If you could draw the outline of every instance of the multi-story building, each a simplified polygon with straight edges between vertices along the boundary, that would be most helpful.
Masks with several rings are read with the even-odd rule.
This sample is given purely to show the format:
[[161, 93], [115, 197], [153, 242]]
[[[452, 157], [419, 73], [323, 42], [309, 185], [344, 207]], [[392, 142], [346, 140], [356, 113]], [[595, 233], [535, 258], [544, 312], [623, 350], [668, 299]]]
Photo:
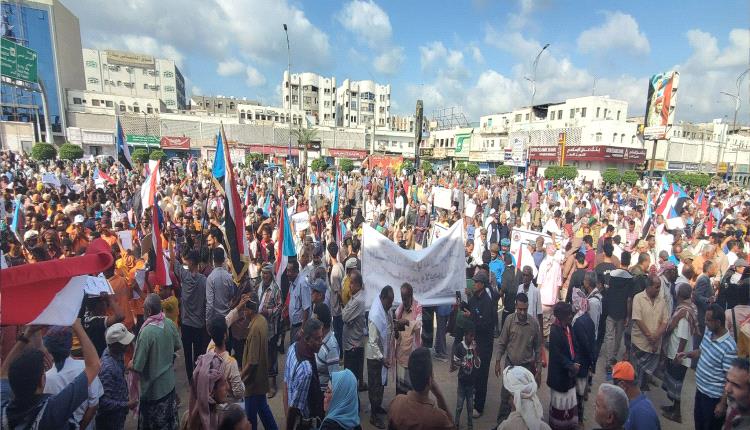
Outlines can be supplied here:
[[[37, 54], [37, 71], [39, 82], [43, 84], [46, 101], [46, 119], [39, 84], [16, 81], [3, 77], [0, 86], [2, 109], [0, 120], [10, 122], [35, 123], [35, 140], [39, 141], [46, 140], [60, 143], [64, 141], [64, 132], [67, 126], [65, 115], [65, 90], [69, 88], [85, 88], [79, 20], [58, 0], [18, 0], [14, 1], [2, 1], [2, 37], [31, 49]], [[21, 143], [24, 149], [29, 149], [32, 143], [24, 139]], [[47, 130], [47, 123], [51, 129]]]
[[179, 110], [186, 109], [187, 103], [184, 78], [174, 60], [158, 58], [143, 54], [110, 50], [98, 50], [86, 48], [82, 50], [85, 76], [85, 89], [101, 93], [142, 98], [156, 98], [162, 101], [168, 110]]
[[283, 76], [282, 89], [282, 108], [300, 111], [313, 118], [315, 124], [333, 127], [336, 123], [336, 77], [326, 77], [313, 73], [307, 73], [292, 74], [290, 81], [289, 74], [285, 71]]
[[190, 101], [190, 110], [197, 111], [201, 111], [210, 114], [219, 114], [235, 116], [240, 112], [239, 105], [258, 105], [261, 103], [251, 100], [247, 100], [245, 97], [239, 98], [232, 96], [202, 96], [192, 95]]
[[371, 126], [382, 128], [388, 127], [388, 120], [390, 116], [391, 94], [390, 84], [382, 85], [370, 80], [352, 81], [346, 78], [336, 92], [336, 121], [338, 126], [347, 127], [365, 128]]

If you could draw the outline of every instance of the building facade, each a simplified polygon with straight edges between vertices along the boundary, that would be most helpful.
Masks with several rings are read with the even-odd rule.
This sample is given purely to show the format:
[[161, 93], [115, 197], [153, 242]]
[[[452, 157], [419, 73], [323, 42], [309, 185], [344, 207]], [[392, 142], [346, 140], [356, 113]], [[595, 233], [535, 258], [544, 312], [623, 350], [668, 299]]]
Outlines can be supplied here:
[[35, 141], [45, 140], [47, 132], [46, 123], [50, 123], [51, 133], [49, 141], [63, 142], [66, 125], [65, 110], [65, 90], [69, 88], [85, 88], [81, 50], [80, 29], [78, 19], [58, 0], [19, 0], [17, 1], [2, 1], [2, 37], [36, 51], [37, 57], [37, 68], [38, 76], [44, 87], [48, 114], [46, 119], [39, 85], [35, 83], [24, 83], [3, 78], [0, 87], [0, 97], [2, 105], [1, 121], [11, 121], [35, 123]]
[[391, 94], [390, 84], [382, 85], [370, 80], [356, 81], [345, 79], [337, 91], [336, 117], [337, 125], [341, 127], [366, 128], [373, 125], [378, 128], [388, 128], [388, 120], [390, 116]]
[[174, 60], [157, 58], [143, 54], [110, 50], [98, 50], [86, 48], [82, 50], [83, 60], [83, 67], [85, 74], [85, 89], [101, 93], [142, 98], [155, 98], [161, 100], [168, 110], [179, 110], [186, 109], [187, 103], [184, 78]]
[[313, 124], [327, 126], [336, 126], [336, 78], [323, 76], [309, 72], [294, 74], [289, 79], [289, 74], [285, 71], [283, 75], [282, 86], [282, 101], [281, 108], [305, 112], [306, 116], [313, 118]]

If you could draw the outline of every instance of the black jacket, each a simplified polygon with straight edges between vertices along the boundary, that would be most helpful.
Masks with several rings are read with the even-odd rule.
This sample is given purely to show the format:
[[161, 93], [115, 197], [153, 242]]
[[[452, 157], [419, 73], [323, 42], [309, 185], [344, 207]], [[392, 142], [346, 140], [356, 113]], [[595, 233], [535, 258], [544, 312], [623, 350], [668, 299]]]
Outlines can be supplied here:
[[468, 305], [475, 325], [476, 340], [478, 344], [491, 344], [494, 339], [495, 315], [495, 306], [489, 291], [485, 287], [485, 291], [478, 297], [474, 294], [469, 299]]
[[566, 392], [575, 386], [576, 382], [576, 376], [574, 372], [574, 361], [571, 355], [567, 337], [559, 324], [552, 324], [550, 327], [549, 342], [549, 350], [547, 384], [551, 389], [560, 392]]
[[589, 369], [594, 370], [597, 362], [596, 337], [594, 323], [589, 314], [586, 313], [576, 319], [573, 325], [573, 332], [574, 348], [576, 353], [575, 362], [581, 365], [577, 377], [587, 377]]

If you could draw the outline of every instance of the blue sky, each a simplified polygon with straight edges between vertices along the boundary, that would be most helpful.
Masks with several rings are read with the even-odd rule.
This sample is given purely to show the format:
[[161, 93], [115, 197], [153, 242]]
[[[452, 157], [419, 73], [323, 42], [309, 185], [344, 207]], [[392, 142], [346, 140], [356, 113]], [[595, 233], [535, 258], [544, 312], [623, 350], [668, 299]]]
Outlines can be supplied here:
[[[79, 17], [84, 47], [125, 49], [175, 58], [188, 81], [188, 93], [243, 96], [279, 106], [280, 82], [287, 63], [286, 44], [281, 23], [289, 24], [293, 72], [308, 71], [344, 78], [374, 80], [392, 85], [393, 112], [410, 114], [417, 98], [424, 98], [426, 113], [440, 107], [461, 106], [471, 120], [478, 120], [478, 115], [509, 110], [529, 103], [530, 87], [523, 77], [530, 76], [532, 59], [546, 42], [552, 44], [539, 60], [536, 102], [558, 101], [565, 98], [592, 94], [605, 95], [630, 101], [630, 115], [643, 114], [648, 75], [674, 68], [681, 73], [676, 119], [696, 122], [733, 114], [734, 102], [720, 91], [735, 92], [735, 77], [750, 65], [750, 6], [746, 1], [688, 2], [508, 0], [441, 1], [376, 1], [196, 0], [125, 1], [104, 9], [97, 0], [62, 0]], [[745, 100], [739, 119], [748, 124], [750, 78], [744, 81], [741, 96]]]

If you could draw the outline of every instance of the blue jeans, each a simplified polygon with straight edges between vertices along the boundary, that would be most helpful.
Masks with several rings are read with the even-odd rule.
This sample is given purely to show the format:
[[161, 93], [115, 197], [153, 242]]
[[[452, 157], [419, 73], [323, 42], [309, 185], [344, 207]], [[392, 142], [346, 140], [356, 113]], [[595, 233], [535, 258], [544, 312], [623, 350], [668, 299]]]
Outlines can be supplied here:
[[454, 420], [454, 424], [458, 430], [460, 427], [460, 418], [463, 408], [464, 403], [466, 403], [467, 409], [467, 421], [469, 430], [473, 430], [473, 401], [474, 387], [471, 385], [459, 383], [457, 385], [457, 397], [456, 410]]
[[245, 397], [245, 410], [253, 430], [258, 429], [257, 417], [259, 414], [262, 424], [266, 430], [278, 430], [273, 414], [267, 402], [265, 393], [260, 395], [256, 395]]

